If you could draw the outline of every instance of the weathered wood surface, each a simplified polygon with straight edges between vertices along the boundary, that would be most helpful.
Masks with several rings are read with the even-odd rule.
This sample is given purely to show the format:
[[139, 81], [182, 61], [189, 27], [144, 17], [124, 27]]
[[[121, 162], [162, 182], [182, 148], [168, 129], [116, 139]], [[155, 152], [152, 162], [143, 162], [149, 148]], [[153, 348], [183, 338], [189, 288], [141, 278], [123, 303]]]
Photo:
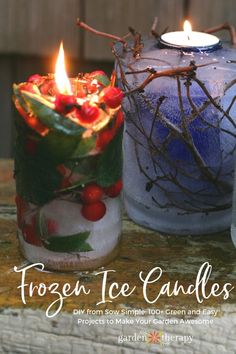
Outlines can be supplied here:
[[76, 18], [79, 17], [93, 26], [112, 33], [125, 34], [128, 30], [129, 25], [133, 26], [145, 32], [149, 32], [154, 16], [159, 16], [160, 28], [164, 29], [169, 24], [172, 29], [179, 28], [180, 21], [183, 13], [183, 0], [172, 0], [168, 1], [162, 0], [131, 0], [127, 1], [123, 0], [49, 0], [0, 0], [0, 53], [35, 54], [42, 56], [54, 54], [58, 47], [58, 42], [63, 39], [68, 53], [74, 57], [82, 57], [85, 53], [86, 58], [94, 60], [98, 59], [107, 60], [112, 58], [109, 48], [105, 42], [95, 37], [85, 34], [76, 27]]
[[8, 53], [46, 56], [55, 54], [58, 47], [58, 42], [63, 39], [68, 53], [73, 57], [79, 58], [84, 57], [90, 60], [113, 60], [107, 41], [80, 30], [75, 25], [77, 16], [97, 29], [120, 35], [126, 34], [129, 25], [144, 33], [149, 33], [155, 15], [159, 18], [158, 27], [161, 32], [168, 26], [169, 31], [181, 29], [184, 16], [188, 15], [195, 29], [200, 30], [226, 21], [236, 24], [235, 0], [198, 0], [168, 0], [128, 0], [55, 0], [0, 0], [0, 53]]
[[0, 160], [0, 205], [13, 206], [14, 204], [14, 193], [15, 185], [13, 177], [13, 169], [14, 169], [13, 165], [13, 161], [7, 160]]
[[[189, 0], [189, 17], [192, 22], [194, 29], [200, 31], [207, 28], [228, 22], [236, 26], [236, 4], [235, 0], [226, 0], [228, 1], [222, 0]], [[230, 40], [229, 33], [224, 31], [215, 34], [222, 38]]]
[[61, 40], [65, 41], [65, 47], [70, 55], [75, 57], [79, 57], [79, 48], [80, 44], [79, 39], [80, 34], [75, 24], [76, 18], [80, 14], [81, 0], [58, 0], [54, 1], [42, 0], [0, 0], [0, 31], [1, 35], [0, 44], [0, 53], [23, 54], [34, 54], [42, 56], [55, 55]]
[[[4, 353], [16, 354], [20, 353], [25, 354], [107, 354], [138, 354], [153, 353], [158, 354], [162, 353], [167, 354], [235, 354], [235, 335], [236, 319], [235, 314], [227, 305], [224, 309], [224, 316], [216, 318], [211, 329], [201, 325], [190, 326], [186, 325], [181, 327], [170, 325], [162, 325], [158, 326], [158, 331], [162, 331], [171, 335], [176, 335], [181, 334], [194, 336], [194, 340], [192, 344], [184, 345], [173, 343], [168, 345], [152, 344], [137, 342], [118, 343], [118, 339], [120, 335], [137, 335], [151, 332], [157, 330], [156, 326], [135, 324], [136, 325], [111, 325], [101, 326], [96, 325], [86, 326], [78, 325], [75, 318], [71, 314], [63, 313], [53, 320], [46, 319], [43, 311], [30, 309], [24, 310], [18, 310], [7, 309], [0, 314], [0, 353]], [[151, 316], [147, 316], [145, 320], [151, 320]]]
[[[91, 0], [85, 0], [85, 14], [86, 22], [95, 28], [105, 32], [123, 36], [128, 33], [128, 27], [131, 26], [141, 33], [148, 35], [150, 32], [154, 17], [158, 15], [158, 30], [163, 31], [168, 25], [170, 30], [176, 30], [181, 28], [181, 23], [183, 19], [183, 0], [157, 0], [128, 0], [130, 1], [122, 0], [101, 0], [97, 1]], [[108, 47], [109, 41], [106, 39], [99, 38], [89, 33], [85, 33], [84, 48], [84, 55], [86, 59], [113, 60], [109, 46]]]
[[12, 112], [12, 98], [11, 100], [12, 94], [12, 66], [10, 61], [6, 58], [2, 58], [0, 65], [0, 75], [1, 79], [0, 82], [0, 95], [1, 99], [0, 116], [1, 125], [0, 132], [0, 156], [4, 157], [5, 156], [9, 156], [12, 151], [12, 144], [13, 140], [12, 137], [13, 125], [11, 120], [13, 115]]
[[[66, 299], [61, 314], [51, 319], [45, 318], [45, 310], [54, 299], [56, 295], [26, 297], [27, 304], [23, 306], [18, 287], [20, 283], [20, 274], [13, 272], [13, 266], [19, 267], [26, 264], [19, 252], [16, 236], [16, 228], [14, 198], [14, 183], [12, 179], [12, 173], [13, 165], [12, 161], [0, 160], [0, 296], [0, 353], [34, 353], [77, 353], [81, 354], [100, 353], [117, 353], [121, 354], [140, 353], [155, 353], [182, 354], [187, 353], [216, 354], [221, 353], [236, 354], [236, 295], [234, 290], [227, 301], [220, 298], [212, 298], [199, 306], [194, 296], [181, 295], [170, 298], [163, 296], [154, 305], [149, 305], [144, 301], [142, 291], [138, 277], [138, 273], [142, 270], [145, 274], [157, 265], [164, 269], [163, 275], [160, 281], [150, 287], [149, 296], [155, 298], [158, 288], [168, 281], [173, 282], [177, 280], [184, 285], [190, 284], [196, 277], [197, 271], [202, 263], [207, 261], [214, 267], [210, 283], [217, 282], [222, 285], [227, 282], [236, 283], [236, 251], [231, 242], [229, 232], [222, 233], [218, 235], [206, 236], [183, 237], [163, 235], [139, 227], [125, 217], [123, 228], [123, 237], [120, 256], [105, 268], [117, 270], [108, 280], [108, 285], [115, 281], [121, 284], [127, 281], [131, 286], [136, 285], [138, 289], [128, 298], [120, 297], [113, 302], [99, 306], [95, 304], [100, 301], [101, 285], [101, 277], [95, 276], [95, 272], [79, 272], [72, 274], [42, 273], [32, 268], [27, 274], [27, 282], [32, 282], [36, 285], [42, 282], [48, 285], [54, 282], [58, 282], [61, 288], [65, 282], [74, 285], [78, 279], [86, 286], [91, 289], [91, 295], [72, 296]], [[144, 318], [171, 318], [165, 314], [166, 309], [200, 309], [209, 308], [217, 310], [217, 315], [213, 324], [209, 326], [193, 325], [158, 325], [137, 323], [133, 325], [104, 325], [78, 326], [76, 322], [78, 317], [72, 315], [74, 309], [111, 310], [140, 309], [157, 308], [164, 312], [159, 316], [144, 316]], [[194, 338], [192, 343], [180, 347], [179, 343], [174, 342], [167, 346], [153, 345], [138, 342], [118, 343], [118, 335], [130, 335], [150, 332], [151, 330], [162, 331], [171, 334], [192, 334]], [[96, 318], [88, 314], [87, 318]]]

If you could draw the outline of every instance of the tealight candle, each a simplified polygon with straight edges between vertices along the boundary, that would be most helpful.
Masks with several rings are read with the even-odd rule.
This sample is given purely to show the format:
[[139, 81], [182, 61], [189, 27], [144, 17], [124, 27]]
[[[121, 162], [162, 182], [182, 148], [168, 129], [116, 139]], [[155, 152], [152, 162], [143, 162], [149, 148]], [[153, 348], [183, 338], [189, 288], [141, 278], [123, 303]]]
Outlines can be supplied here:
[[199, 51], [199, 50], [203, 51], [211, 49], [215, 49], [221, 45], [219, 38], [211, 34], [200, 32], [192, 31], [192, 28], [190, 22], [186, 20], [184, 23], [184, 31], [180, 31], [170, 32], [163, 34], [160, 39], [160, 43], [163, 47], [180, 49], [184, 50], [185, 49], [194, 51], [195, 50]]
[[111, 260], [118, 254], [121, 229], [120, 200], [119, 196], [122, 188], [121, 173], [121, 143], [123, 119], [120, 107], [123, 94], [120, 89], [113, 87], [105, 72], [95, 71], [69, 79], [66, 72], [63, 47], [61, 43], [57, 62], [55, 75], [42, 76], [33, 74], [27, 82], [14, 85], [14, 103], [20, 114], [16, 121], [17, 135], [15, 154], [16, 198], [17, 209], [18, 235], [22, 252], [30, 262], [43, 262], [46, 269], [59, 270], [84, 270], [98, 268]]

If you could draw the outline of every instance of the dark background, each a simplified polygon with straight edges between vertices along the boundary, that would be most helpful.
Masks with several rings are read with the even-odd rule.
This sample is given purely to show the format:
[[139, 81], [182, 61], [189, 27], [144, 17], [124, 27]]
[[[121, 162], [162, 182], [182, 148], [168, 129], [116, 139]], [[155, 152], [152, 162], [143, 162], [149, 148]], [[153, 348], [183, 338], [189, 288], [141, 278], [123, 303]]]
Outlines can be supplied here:
[[[191, 21], [194, 29], [199, 30], [228, 21], [236, 26], [236, 0], [230, 0], [86, 0], [0, 0], [0, 157], [12, 157], [14, 137], [14, 120], [15, 110], [11, 100], [12, 92], [12, 83], [24, 81], [32, 74], [37, 73], [42, 74], [53, 72], [60, 41], [63, 40], [67, 59], [68, 75], [73, 76], [79, 72], [83, 72], [100, 69], [110, 74], [113, 67], [113, 59], [110, 49], [108, 40], [93, 35], [80, 29], [76, 25], [76, 20], [78, 16], [88, 24], [100, 30], [119, 35], [125, 35], [128, 31], [128, 26], [132, 26], [143, 33], [149, 34], [154, 16], [159, 16], [158, 29], [161, 33], [168, 25], [170, 30], [177, 30], [182, 29], [183, 19], [188, 17]], [[220, 32], [220, 36], [229, 36]]]

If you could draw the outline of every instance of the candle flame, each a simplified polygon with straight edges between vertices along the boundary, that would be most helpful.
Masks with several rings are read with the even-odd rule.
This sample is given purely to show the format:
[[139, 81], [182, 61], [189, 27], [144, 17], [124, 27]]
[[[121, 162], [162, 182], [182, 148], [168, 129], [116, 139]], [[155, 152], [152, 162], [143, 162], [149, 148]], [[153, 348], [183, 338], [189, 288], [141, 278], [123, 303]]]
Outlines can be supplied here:
[[191, 23], [187, 20], [184, 21], [184, 27], [183, 25], [184, 29], [185, 34], [186, 33], [188, 40], [190, 40], [190, 37], [192, 32], [192, 28]]
[[65, 65], [64, 51], [63, 46], [63, 42], [61, 42], [59, 52], [56, 63], [55, 72], [55, 79], [57, 87], [59, 92], [63, 94], [72, 94], [71, 85], [66, 72]]
[[184, 31], [187, 32], [192, 32], [192, 28], [191, 23], [187, 20], [185, 20], [184, 23], [183, 28], [184, 26]]

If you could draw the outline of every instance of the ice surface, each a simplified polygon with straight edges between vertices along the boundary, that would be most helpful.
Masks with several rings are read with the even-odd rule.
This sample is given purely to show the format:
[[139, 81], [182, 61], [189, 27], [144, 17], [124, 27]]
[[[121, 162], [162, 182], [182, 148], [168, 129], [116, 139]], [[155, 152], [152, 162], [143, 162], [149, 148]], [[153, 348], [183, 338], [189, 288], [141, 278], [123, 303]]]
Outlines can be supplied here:
[[[60, 252], [53, 252], [41, 247], [35, 246], [25, 242], [20, 231], [19, 232], [19, 236], [22, 247], [28, 259], [34, 262], [39, 262], [39, 261], [47, 263], [49, 259], [57, 260], [59, 262], [74, 262], [78, 261], [78, 254], [85, 258], [93, 260], [94, 259], [105, 256], [113, 250], [119, 241], [119, 239], [121, 232], [121, 220], [120, 197], [115, 198], [106, 198], [104, 202], [107, 208], [105, 216], [100, 220], [96, 222], [91, 222], [85, 219], [81, 214], [81, 205], [72, 201], [56, 199], [44, 206], [41, 211], [46, 221], [51, 220], [58, 225], [58, 235], [53, 237], [67, 236], [85, 231], [91, 231], [87, 241], [93, 249], [93, 251], [87, 252], [66, 253]], [[33, 212], [32, 216], [36, 214]]]

